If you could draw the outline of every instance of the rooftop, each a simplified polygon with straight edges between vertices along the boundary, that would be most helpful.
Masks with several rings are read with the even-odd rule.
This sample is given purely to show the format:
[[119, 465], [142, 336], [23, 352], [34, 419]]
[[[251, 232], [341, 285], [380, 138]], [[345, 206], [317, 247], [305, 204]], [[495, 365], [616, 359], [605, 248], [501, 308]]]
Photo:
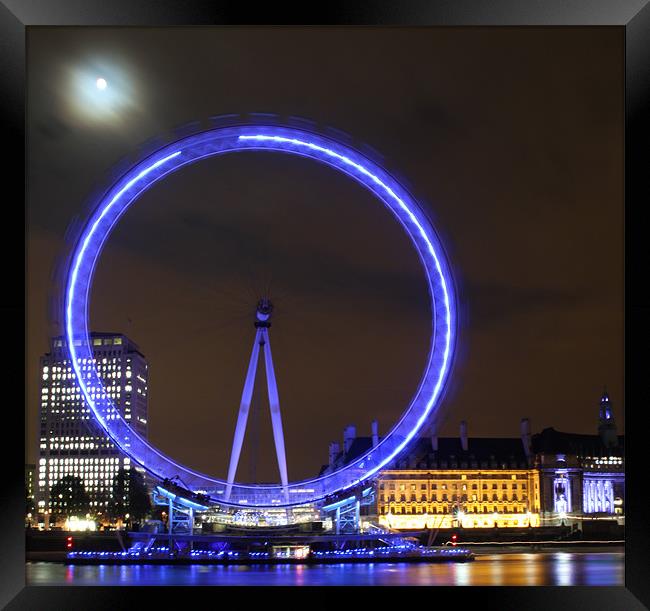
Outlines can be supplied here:
[[[431, 437], [420, 437], [383, 470], [394, 469], [477, 468], [530, 468], [528, 463], [521, 438], [468, 438], [467, 451], [463, 451], [460, 437], [442, 437], [437, 439], [437, 450], [433, 449]], [[338, 469], [348, 464], [372, 447], [372, 437], [358, 437], [353, 440], [348, 452], [340, 451], [334, 459], [334, 467]], [[319, 474], [323, 474], [330, 465], [324, 465]]]
[[555, 454], [560, 453], [569, 455], [584, 456], [605, 456], [623, 454], [624, 450], [624, 435], [617, 435], [618, 447], [609, 449], [603, 443], [601, 437], [597, 434], [592, 435], [561, 432], [550, 427], [532, 436], [532, 448], [534, 453], [538, 453]]

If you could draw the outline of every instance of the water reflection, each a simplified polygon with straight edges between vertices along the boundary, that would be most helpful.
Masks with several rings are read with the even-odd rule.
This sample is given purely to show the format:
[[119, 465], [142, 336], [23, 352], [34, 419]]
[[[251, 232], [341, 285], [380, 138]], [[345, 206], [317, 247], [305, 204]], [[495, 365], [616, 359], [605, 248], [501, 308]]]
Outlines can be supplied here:
[[477, 555], [475, 562], [418, 564], [401, 563], [255, 566], [209, 566], [201, 565], [179, 566], [170, 565], [76, 566], [51, 563], [26, 563], [27, 585], [309, 585], [391, 585], [517, 585], [623, 585], [624, 566], [623, 553], [558, 553], [517, 553]]
[[573, 569], [571, 562], [570, 554], [560, 553], [553, 554], [555, 561], [553, 565], [555, 574], [556, 583], [559, 585], [572, 585], [573, 575]]
[[65, 579], [66, 583], [70, 585], [74, 585], [74, 566], [67, 566], [66, 569], [65, 575]]
[[461, 564], [454, 565], [454, 585], [470, 585], [470, 572], [469, 563], [465, 563]]

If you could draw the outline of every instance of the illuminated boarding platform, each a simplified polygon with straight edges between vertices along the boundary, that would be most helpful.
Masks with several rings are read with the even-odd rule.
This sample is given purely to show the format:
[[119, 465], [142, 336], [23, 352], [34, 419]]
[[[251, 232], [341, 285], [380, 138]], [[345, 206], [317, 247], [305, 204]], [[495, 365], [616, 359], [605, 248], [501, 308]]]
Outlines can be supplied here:
[[222, 532], [226, 530], [249, 529], [268, 530], [273, 529], [294, 527], [299, 528], [321, 523], [323, 519], [320, 509], [314, 503], [302, 506], [290, 507], [246, 508], [248, 507], [234, 508], [226, 505], [222, 506], [212, 506], [206, 511], [201, 514], [201, 527], [203, 532]]

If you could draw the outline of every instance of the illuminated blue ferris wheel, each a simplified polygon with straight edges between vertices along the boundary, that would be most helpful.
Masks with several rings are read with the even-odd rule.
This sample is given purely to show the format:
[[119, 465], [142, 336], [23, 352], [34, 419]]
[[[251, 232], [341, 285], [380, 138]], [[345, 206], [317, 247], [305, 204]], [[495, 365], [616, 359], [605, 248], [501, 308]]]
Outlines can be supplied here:
[[[452, 274], [442, 245], [432, 225], [410, 193], [395, 179], [366, 155], [318, 131], [268, 121], [219, 127], [184, 137], [158, 150], [126, 171], [99, 200], [83, 226], [72, 253], [66, 279], [64, 309], [65, 330], [70, 359], [83, 395], [95, 419], [118, 447], [158, 481], [179, 479], [193, 492], [201, 492], [207, 503], [253, 507], [286, 507], [314, 502], [355, 486], [370, 478], [403, 450], [438, 409], [450, 374], [456, 340], [456, 299]], [[422, 377], [413, 397], [395, 425], [379, 443], [347, 465], [319, 477], [295, 482], [288, 482], [276, 388], [276, 413], [270, 394], [276, 448], [282, 481], [277, 484], [243, 484], [234, 481], [245, 421], [245, 400], [253, 359], [258, 357], [254, 349], [245, 385], [227, 481], [212, 477], [180, 464], [153, 446], [130, 427], [103, 388], [103, 382], [94, 365], [88, 326], [88, 315], [93, 274], [106, 241], [123, 213], [152, 185], [184, 166], [209, 157], [243, 151], [260, 151], [301, 156], [325, 165], [345, 174], [373, 193], [392, 213], [408, 235], [419, 256], [426, 277], [432, 312], [429, 349]], [[256, 325], [256, 345], [268, 345], [268, 326], [263, 304], [258, 306]], [[92, 364], [82, 372], [81, 362]], [[265, 352], [270, 360], [270, 348]]]

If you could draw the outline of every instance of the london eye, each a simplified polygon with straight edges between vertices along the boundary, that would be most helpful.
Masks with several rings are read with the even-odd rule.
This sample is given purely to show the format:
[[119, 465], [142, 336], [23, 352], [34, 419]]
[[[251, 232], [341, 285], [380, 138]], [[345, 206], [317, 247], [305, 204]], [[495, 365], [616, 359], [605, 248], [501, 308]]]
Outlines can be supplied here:
[[[315, 129], [298, 128], [288, 123], [266, 121], [234, 124], [201, 131], [166, 145], [128, 169], [98, 201], [82, 227], [73, 249], [66, 278], [63, 317], [70, 360], [83, 396], [95, 420], [118, 447], [155, 480], [162, 483], [178, 479], [206, 505], [213, 504], [242, 507], [288, 507], [316, 502], [352, 488], [369, 479], [405, 449], [438, 410], [450, 375], [456, 341], [456, 300], [452, 272], [442, 244], [430, 220], [407, 189], [369, 156]], [[432, 314], [429, 328], [422, 331], [429, 335], [429, 348], [423, 372], [411, 400], [395, 424], [381, 441], [348, 464], [321, 476], [294, 482], [288, 481], [278, 397], [273, 373], [269, 334], [272, 303], [263, 301], [258, 304], [255, 321], [256, 334], [247, 377], [244, 386], [227, 479], [220, 479], [197, 471], [174, 460], [133, 430], [103, 389], [103, 382], [93, 363], [92, 345], [89, 338], [88, 316], [93, 275], [103, 249], [113, 229], [126, 211], [150, 186], [187, 165], [206, 158], [244, 151], [252, 151], [299, 156], [330, 167], [346, 175], [369, 191], [389, 210], [408, 236], [419, 257], [427, 284]], [[275, 443], [281, 480], [278, 484], [245, 484], [234, 481], [259, 353], [264, 353]]]

